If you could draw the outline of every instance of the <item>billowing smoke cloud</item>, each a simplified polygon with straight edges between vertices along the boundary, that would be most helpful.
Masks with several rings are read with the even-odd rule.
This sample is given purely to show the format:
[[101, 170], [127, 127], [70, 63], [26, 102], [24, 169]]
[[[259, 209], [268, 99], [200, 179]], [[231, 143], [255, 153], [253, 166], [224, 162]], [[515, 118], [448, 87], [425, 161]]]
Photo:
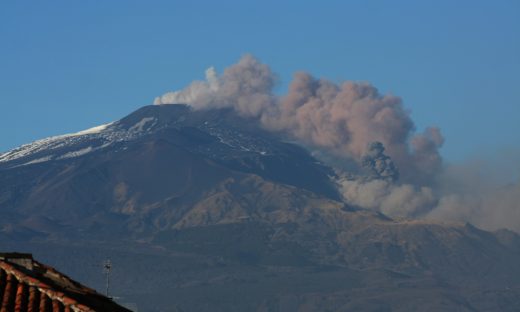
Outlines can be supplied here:
[[390, 156], [400, 169], [403, 180], [418, 183], [427, 183], [430, 176], [440, 168], [442, 161], [438, 150], [442, 145], [443, 139], [438, 128], [429, 128], [422, 134], [414, 134], [415, 127], [400, 98], [389, 95], [381, 96], [376, 88], [366, 83], [346, 82], [339, 85], [323, 79], [316, 79], [306, 73], [297, 73], [290, 85], [288, 94], [280, 97], [274, 95], [272, 91], [277, 80], [276, 76], [267, 65], [261, 63], [250, 55], [246, 55], [236, 64], [226, 69], [222, 75], [218, 76], [212, 67], [206, 71], [206, 81], [195, 81], [183, 90], [168, 93], [155, 99], [155, 104], [186, 103], [197, 109], [232, 107], [242, 116], [258, 118], [262, 125], [268, 129], [282, 132], [310, 147], [323, 149], [338, 156], [358, 160], [365, 154], [368, 142], [382, 142]]
[[419, 217], [430, 211], [436, 205], [437, 200], [432, 189], [428, 187], [419, 187], [408, 184], [403, 184], [399, 185], [387, 180], [375, 179], [367, 181], [363, 179], [356, 179], [354, 180], [345, 178], [338, 181], [342, 193], [346, 202], [352, 205], [382, 212], [392, 217]]
[[365, 152], [368, 143], [377, 141], [382, 143], [390, 156], [399, 168], [404, 181], [425, 182], [430, 175], [438, 170], [441, 165], [441, 158], [438, 150], [443, 142], [439, 129], [431, 128], [424, 134], [414, 134], [415, 126], [408, 113], [404, 108], [400, 98], [389, 95], [382, 96], [375, 87], [365, 83], [345, 82], [339, 85], [323, 79], [316, 79], [305, 73], [297, 73], [290, 86], [288, 94], [280, 100], [275, 113], [265, 116], [262, 120], [269, 128], [284, 130], [306, 143], [325, 148], [331, 152], [346, 157], [360, 159]]
[[431, 178], [436, 180], [434, 187], [430, 187], [395, 183], [388, 179], [375, 176], [353, 177], [343, 177], [337, 181], [345, 202], [357, 206], [382, 212], [392, 217], [405, 217], [424, 218], [434, 220], [442, 220], [469, 222], [484, 229], [493, 230], [505, 228], [520, 232], [520, 184], [518, 180], [519, 169], [518, 164], [509, 166], [510, 179], [504, 179], [505, 174], [497, 169], [495, 164], [491, 169], [490, 164], [479, 162], [470, 164], [458, 165], [445, 165], [441, 171]]
[[275, 102], [275, 98], [271, 92], [274, 87], [277, 79], [268, 66], [261, 63], [250, 55], [246, 55], [236, 64], [226, 69], [222, 76], [217, 76], [215, 69], [212, 67], [206, 71], [206, 81], [195, 81], [183, 90], [167, 93], [162, 96], [155, 99], [154, 104], [174, 104], [179, 103], [188, 104], [197, 109], [219, 108], [230, 107], [234, 108], [240, 114], [247, 117], [258, 117], [267, 111]]
[[[511, 229], [520, 230], [520, 193], [518, 184], [485, 192], [470, 187], [461, 192], [443, 186], [449, 183], [439, 150], [444, 141], [439, 128], [431, 127], [418, 134], [408, 111], [404, 108], [400, 98], [392, 95], [382, 95], [371, 84], [348, 81], [339, 84], [323, 79], [317, 79], [304, 72], [296, 73], [287, 93], [278, 97], [272, 92], [278, 78], [267, 65], [261, 63], [251, 55], [246, 55], [237, 63], [224, 70], [223, 75], [218, 75], [213, 67], [206, 70], [206, 81], [195, 81], [182, 90], [168, 93], [155, 99], [155, 104], [188, 104], [196, 109], [232, 108], [242, 116], [255, 119], [268, 130], [279, 132], [298, 141], [326, 159], [355, 164], [359, 170], [356, 177], [342, 178], [337, 181], [347, 203], [365, 208], [377, 210], [392, 216], [422, 217], [469, 221], [489, 229], [505, 226]], [[462, 180], [458, 183], [462, 185], [472, 180]], [[366, 174], [361, 176], [364, 167]]]

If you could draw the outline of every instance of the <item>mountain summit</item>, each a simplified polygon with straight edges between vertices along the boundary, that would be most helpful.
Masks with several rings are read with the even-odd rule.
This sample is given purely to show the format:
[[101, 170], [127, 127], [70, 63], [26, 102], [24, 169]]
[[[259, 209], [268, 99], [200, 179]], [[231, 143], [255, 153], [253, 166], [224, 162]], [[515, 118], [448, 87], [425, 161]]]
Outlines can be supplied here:
[[[304, 311], [454, 310], [459, 311], [492, 310], [514, 311], [520, 309], [520, 239], [515, 233], [507, 231], [485, 232], [469, 224], [447, 224], [409, 220], [394, 220], [380, 213], [349, 206], [342, 201], [333, 180], [334, 170], [316, 159], [305, 149], [263, 129], [255, 120], [242, 117], [230, 109], [195, 110], [185, 105], [156, 105], [144, 107], [118, 121], [77, 133], [40, 140], [0, 155], [0, 248], [29, 251], [85, 283], [101, 288], [102, 281], [94, 265], [109, 256], [115, 264], [113, 286], [117, 294], [152, 310], [213, 311]], [[397, 171], [380, 145], [375, 144], [373, 153], [363, 159], [378, 168], [373, 174], [389, 180], [397, 179]]]

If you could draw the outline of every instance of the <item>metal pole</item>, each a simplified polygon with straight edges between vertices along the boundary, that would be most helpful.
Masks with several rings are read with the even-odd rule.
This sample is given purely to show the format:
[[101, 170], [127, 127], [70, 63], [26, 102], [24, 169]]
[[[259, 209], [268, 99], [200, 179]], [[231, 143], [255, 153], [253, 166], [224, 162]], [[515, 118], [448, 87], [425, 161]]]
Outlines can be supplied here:
[[110, 298], [109, 295], [110, 277], [110, 272], [112, 265], [110, 259], [107, 259], [104, 263], [104, 271], [106, 275], [106, 295], [109, 299]]

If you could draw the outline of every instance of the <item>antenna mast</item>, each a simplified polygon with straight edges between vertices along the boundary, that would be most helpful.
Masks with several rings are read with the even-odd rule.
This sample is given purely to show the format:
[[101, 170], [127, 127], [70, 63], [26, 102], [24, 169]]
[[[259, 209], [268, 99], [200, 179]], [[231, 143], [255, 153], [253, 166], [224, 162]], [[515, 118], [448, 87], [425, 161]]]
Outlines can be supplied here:
[[103, 266], [103, 271], [106, 276], [106, 295], [109, 299], [110, 298], [109, 295], [110, 277], [110, 273], [112, 266], [111, 260], [109, 259], [108, 259], [104, 261]]

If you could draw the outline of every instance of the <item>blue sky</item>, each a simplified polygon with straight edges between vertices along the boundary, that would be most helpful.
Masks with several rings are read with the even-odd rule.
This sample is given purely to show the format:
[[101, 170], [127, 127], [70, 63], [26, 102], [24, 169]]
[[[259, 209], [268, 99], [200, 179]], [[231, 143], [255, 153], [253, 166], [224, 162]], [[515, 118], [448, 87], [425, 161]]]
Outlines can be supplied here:
[[206, 68], [212, 65], [221, 70], [237, 61], [243, 53], [252, 53], [279, 74], [281, 82], [278, 91], [283, 92], [295, 71], [304, 70], [335, 81], [356, 80], [372, 82], [382, 92], [401, 96], [419, 131], [430, 125], [439, 125], [446, 139], [442, 152], [446, 159], [456, 161], [481, 153], [520, 148], [520, 1], [224, 1], [109, 1], [83, 0], [25, 1], [7, 0], [0, 2], [0, 152], [43, 137], [77, 131], [121, 118], [141, 106], [151, 104], [154, 97], [185, 86], [195, 79], [202, 79]]

